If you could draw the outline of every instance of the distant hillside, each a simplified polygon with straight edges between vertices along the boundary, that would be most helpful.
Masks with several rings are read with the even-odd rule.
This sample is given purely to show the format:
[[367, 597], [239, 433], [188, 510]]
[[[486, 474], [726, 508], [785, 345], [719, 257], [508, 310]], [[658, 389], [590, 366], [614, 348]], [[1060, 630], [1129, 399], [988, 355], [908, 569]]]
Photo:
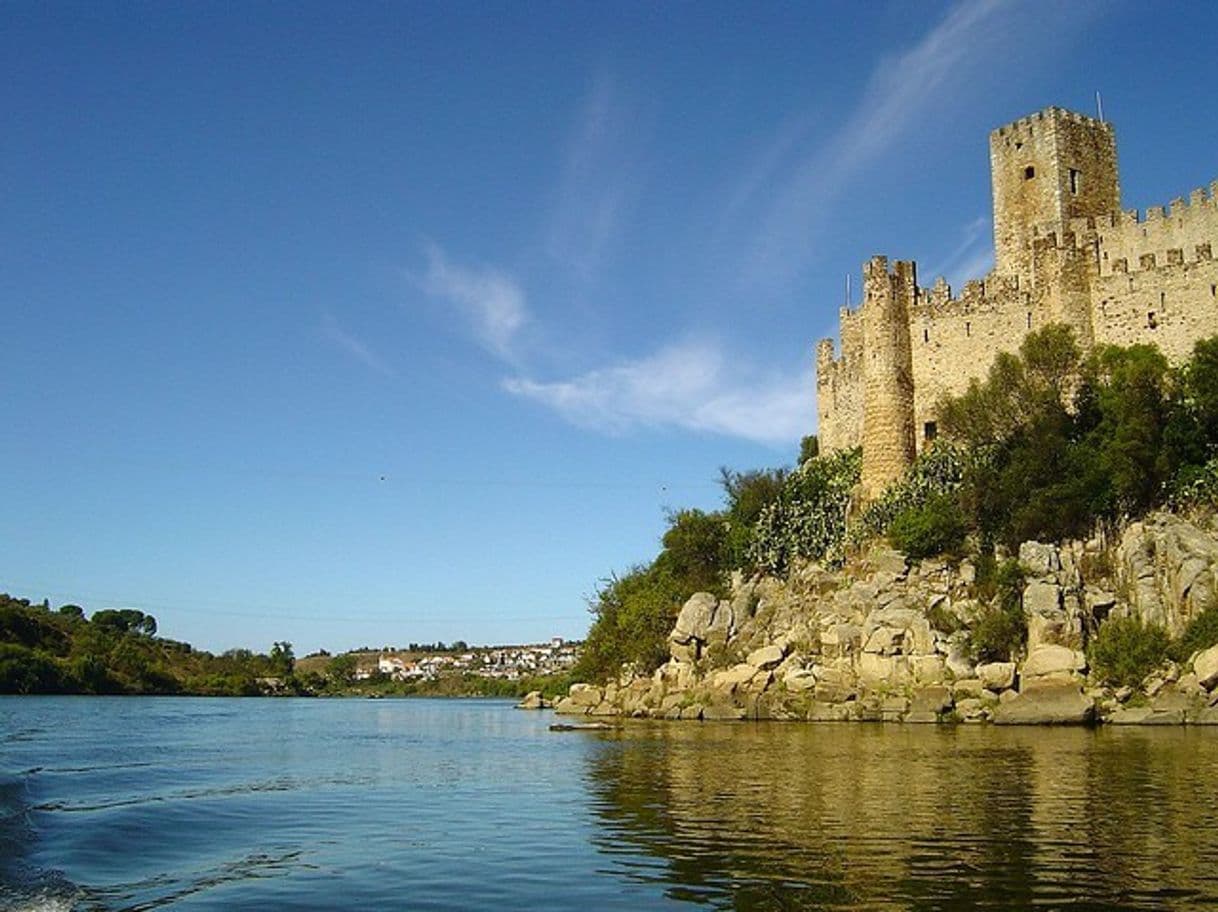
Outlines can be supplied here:
[[217, 656], [184, 643], [156, 636], [156, 618], [134, 609], [103, 609], [87, 618], [80, 606], [64, 605], [54, 610], [47, 603], [37, 604], [0, 593], [0, 693], [192, 694], [253, 695], [280, 689], [299, 690], [303, 683], [295, 680], [291, 644], [278, 642], [267, 656], [238, 648]]
[[482, 647], [465, 654], [466, 644], [437, 644], [390, 656], [393, 666], [385, 673], [378, 668], [383, 652], [363, 649], [335, 656], [322, 652], [296, 661], [290, 642], [275, 642], [267, 655], [236, 648], [218, 656], [185, 643], [157, 636], [156, 618], [134, 609], [102, 609], [87, 617], [79, 606], [68, 604], [57, 608], [0, 593], [0, 694], [165, 694], [231, 696], [289, 695], [306, 696], [374, 695], [379, 696], [520, 696], [534, 689], [558, 694], [570, 683], [565, 669], [574, 661], [573, 646], [564, 646], [561, 663], [548, 647]]

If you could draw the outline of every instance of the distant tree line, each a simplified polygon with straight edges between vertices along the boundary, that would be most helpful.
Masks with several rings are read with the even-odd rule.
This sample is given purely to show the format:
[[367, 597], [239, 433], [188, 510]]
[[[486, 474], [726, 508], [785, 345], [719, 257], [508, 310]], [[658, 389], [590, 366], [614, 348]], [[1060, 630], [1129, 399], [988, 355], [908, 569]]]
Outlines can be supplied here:
[[274, 688], [286, 692], [304, 692], [311, 682], [297, 680], [294, 674], [295, 661], [290, 642], [276, 642], [267, 655], [237, 648], [216, 656], [181, 642], [156, 636], [157, 622], [153, 616], [135, 609], [102, 609], [87, 617], [81, 607], [69, 603], [52, 611], [50, 605], [2, 594], [0, 598], [0, 693], [184, 694], [257, 695]]

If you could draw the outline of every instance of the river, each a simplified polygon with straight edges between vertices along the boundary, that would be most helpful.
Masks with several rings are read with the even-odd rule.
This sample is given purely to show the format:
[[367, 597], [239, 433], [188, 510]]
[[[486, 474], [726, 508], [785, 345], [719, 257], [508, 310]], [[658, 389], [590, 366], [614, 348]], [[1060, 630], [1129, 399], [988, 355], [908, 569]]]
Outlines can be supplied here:
[[582, 909], [656, 909], [697, 905], [712, 909], [1189, 909], [1218, 904], [1218, 731], [1194, 729], [1060, 729], [832, 724], [628, 723], [610, 732], [550, 732], [551, 713], [517, 711], [503, 701], [0, 697], [0, 908], [27, 910]]

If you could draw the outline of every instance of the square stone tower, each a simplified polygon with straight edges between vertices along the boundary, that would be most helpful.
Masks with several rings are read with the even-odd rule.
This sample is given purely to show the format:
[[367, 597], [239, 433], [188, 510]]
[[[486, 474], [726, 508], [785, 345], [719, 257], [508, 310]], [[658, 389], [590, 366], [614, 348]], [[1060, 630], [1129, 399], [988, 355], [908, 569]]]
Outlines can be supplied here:
[[990, 136], [990, 153], [995, 243], [995, 272], [1027, 281], [1032, 274], [1032, 237], [1054, 231], [1060, 233], [1068, 218], [1094, 217], [1120, 211], [1120, 199], [1115, 138], [1111, 124], [1054, 106], [994, 130]]

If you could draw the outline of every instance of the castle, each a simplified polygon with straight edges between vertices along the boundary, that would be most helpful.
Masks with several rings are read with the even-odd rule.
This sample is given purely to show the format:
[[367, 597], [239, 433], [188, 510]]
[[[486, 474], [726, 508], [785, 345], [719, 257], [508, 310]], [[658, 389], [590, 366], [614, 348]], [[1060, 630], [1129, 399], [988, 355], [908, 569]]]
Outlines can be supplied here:
[[829, 338], [817, 345], [818, 434], [822, 453], [863, 446], [862, 494], [870, 499], [903, 474], [915, 456], [937, 436], [936, 406], [943, 396], [963, 393], [972, 377], [983, 379], [997, 352], [1016, 350], [1028, 333], [1053, 322], [1069, 324], [1084, 349], [1106, 344], [1154, 343], [1173, 363], [1189, 357], [1195, 340], [1218, 333], [1218, 264], [1212, 254], [1218, 242], [1218, 181], [1163, 209], [1121, 211], [1115, 136], [1110, 123], [1053, 107], [994, 130], [990, 136], [995, 264], [986, 279], [967, 282], [957, 298], [942, 277], [930, 288], [919, 287], [915, 262], [874, 257], [863, 268], [863, 300], [857, 309], [843, 308], [840, 314], [840, 355]]

